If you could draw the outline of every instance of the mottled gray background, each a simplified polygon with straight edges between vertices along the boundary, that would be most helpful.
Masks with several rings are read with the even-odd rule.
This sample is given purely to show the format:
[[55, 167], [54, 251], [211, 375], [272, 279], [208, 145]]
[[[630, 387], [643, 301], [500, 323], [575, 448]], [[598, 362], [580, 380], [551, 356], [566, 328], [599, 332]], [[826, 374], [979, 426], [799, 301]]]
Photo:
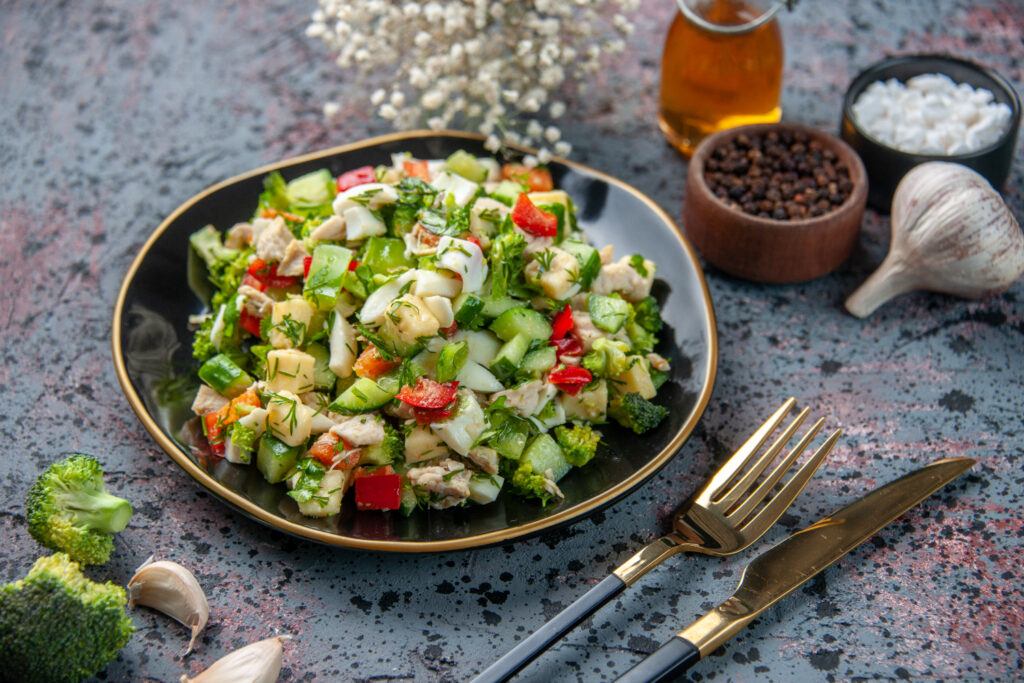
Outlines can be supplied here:
[[[878, 485], [935, 458], [955, 454], [978, 458], [976, 470], [908, 514], [769, 612], [690, 674], [692, 680], [1008, 680], [1022, 677], [1024, 547], [1021, 396], [1024, 383], [1024, 285], [981, 303], [924, 294], [906, 295], [863, 322], [844, 314], [840, 304], [881, 260], [888, 246], [888, 220], [868, 212], [858, 253], [835, 273], [803, 286], [759, 286], [706, 271], [719, 322], [720, 365], [713, 397], [693, 437], [655, 479], [615, 507], [560, 532], [504, 547], [426, 556], [392, 556], [327, 548], [289, 538], [249, 521], [202, 491], [159, 450], [135, 417], [118, 386], [109, 351], [110, 317], [121, 278], [144, 239], [177, 205], [212, 183], [273, 160], [389, 131], [369, 113], [365, 95], [303, 31], [314, 3], [256, 0], [40, 2], [0, 0], [0, 366], [1, 580], [21, 577], [41, 550], [24, 530], [23, 494], [42, 467], [69, 451], [94, 453], [107, 463], [111, 489], [133, 500], [137, 511], [110, 564], [89, 574], [123, 583], [151, 552], [192, 567], [209, 594], [213, 615], [196, 653], [181, 661], [186, 631], [145, 608], [133, 611], [139, 632], [101, 678], [168, 681], [202, 668], [230, 649], [283, 630], [298, 636], [286, 649], [283, 680], [462, 681], [485, 666], [660, 532], [664, 519], [786, 394], [794, 393], [847, 435], [779, 528], [754, 547], [757, 551]], [[843, 91], [854, 73], [886, 54], [944, 50], [992, 65], [1020, 89], [1024, 78], [1024, 11], [1020, 2], [805, 1], [783, 21], [787, 50], [783, 117], [836, 131]], [[673, 216], [681, 210], [686, 163], [664, 143], [655, 123], [659, 55], [674, 3], [644, 2], [629, 48], [561, 121], [577, 160], [620, 177], [648, 193]], [[683, 556], [668, 561], [524, 672], [522, 680], [608, 680], [620, 675], [665, 639], [730, 593], [748, 555], [726, 560]], [[1024, 155], [1019, 150], [1005, 197], [1019, 218], [1024, 207]], [[342, 122], [327, 127], [319, 114], [324, 100], [341, 96]]]

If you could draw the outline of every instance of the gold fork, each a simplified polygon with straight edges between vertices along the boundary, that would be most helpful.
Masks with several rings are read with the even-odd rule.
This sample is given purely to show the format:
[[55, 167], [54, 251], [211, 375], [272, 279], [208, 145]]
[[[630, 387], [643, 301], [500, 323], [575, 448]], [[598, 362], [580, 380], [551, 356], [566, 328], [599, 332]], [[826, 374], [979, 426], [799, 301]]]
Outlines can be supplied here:
[[825, 419], [820, 418], [763, 480], [758, 480], [797, 431], [810, 412], [808, 408], [803, 409], [764, 453], [757, 456], [763, 445], [796, 404], [795, 398], [789, 398], [723, 465], [706, 485], [683, 504], [674, 519], [672, 531], [649, 544], [616, 569], [607, 577], [476, 677], [472, 683], [489, 683], [507, 680], [538, 656], [558, 639], [667, 558], [680, 552], [693, 552], [716, 556], [726, 556], [742, 551], [758, 539], [773, 525], [801, 491], [840, 437], [841, 430], [834, 431], [778, 492], [768, 498], [778, 483], [822, 428]]

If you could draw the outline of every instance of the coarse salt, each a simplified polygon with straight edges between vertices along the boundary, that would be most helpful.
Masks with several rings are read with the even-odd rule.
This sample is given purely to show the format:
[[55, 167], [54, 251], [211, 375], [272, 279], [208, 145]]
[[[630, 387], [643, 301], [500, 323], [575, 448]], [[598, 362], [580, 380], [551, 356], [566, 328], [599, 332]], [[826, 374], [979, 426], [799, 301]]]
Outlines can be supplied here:
[[976, 89], [966, 83], [957, 84], [945, 74], [920, 74], [903, 83], [895, 78], [872, 83], [858, 97], [851, 109], [858, 125], [882, 143], [909, 153], [939, 155], [951, 155], [975, 152], [996, 142], [1007, 128], [1011, 118], [1011, 109], [1004, 103], [995, 102], [993, 93], [983, 88]]

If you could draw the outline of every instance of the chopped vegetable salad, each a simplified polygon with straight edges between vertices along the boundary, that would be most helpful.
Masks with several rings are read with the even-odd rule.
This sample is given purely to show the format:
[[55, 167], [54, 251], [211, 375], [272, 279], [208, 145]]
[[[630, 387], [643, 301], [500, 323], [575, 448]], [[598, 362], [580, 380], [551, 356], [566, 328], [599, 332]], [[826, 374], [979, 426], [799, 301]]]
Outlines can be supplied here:
[[190, 236], [191, 247], [205, 263], [216, 291], [207, 314], [195, 317], [193, 351], [202, 383], [193, 403], [213, 456], [255, 466], [271, 484], [283, 482], [302, 513], [315, 518], [336, 514], [350, 489], [358, 510], [411, 510], [491, 503], [504, 488], [545, 505], [563, 499], [558, 480], [594, 458], [601, 436], [597, 427], [611, 419], [639, 434], [655, 428], [668, 412], [651, 400], [668, 375], [668, 362], [653, 351], [663, 322], [650, 292], [657, 266], [639, 253], [614, 259], [611, 247], [592, 247], [578, 228], [572, 198], [554, 187], [550, 172], [457, 152], [445, 160], [424, 160], [396, 154], [389, 165], [351, 169], [335, 177], [325, 168], [287, 182], [276, 170], [267, 176], [252, 219], [221, 232], [209, 225]]

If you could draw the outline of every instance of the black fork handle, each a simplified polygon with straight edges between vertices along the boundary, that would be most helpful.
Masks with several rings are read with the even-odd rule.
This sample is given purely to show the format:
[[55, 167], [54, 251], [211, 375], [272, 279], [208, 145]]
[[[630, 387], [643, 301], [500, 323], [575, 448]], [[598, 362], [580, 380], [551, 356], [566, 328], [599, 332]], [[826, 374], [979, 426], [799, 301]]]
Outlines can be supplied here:
[[549, 646], [592, 614], [625, 589], [628, 585], [613, 573], [596, 585], [476, 677], [470, 683], [497, 683], [506, 681], [545, 651]]

